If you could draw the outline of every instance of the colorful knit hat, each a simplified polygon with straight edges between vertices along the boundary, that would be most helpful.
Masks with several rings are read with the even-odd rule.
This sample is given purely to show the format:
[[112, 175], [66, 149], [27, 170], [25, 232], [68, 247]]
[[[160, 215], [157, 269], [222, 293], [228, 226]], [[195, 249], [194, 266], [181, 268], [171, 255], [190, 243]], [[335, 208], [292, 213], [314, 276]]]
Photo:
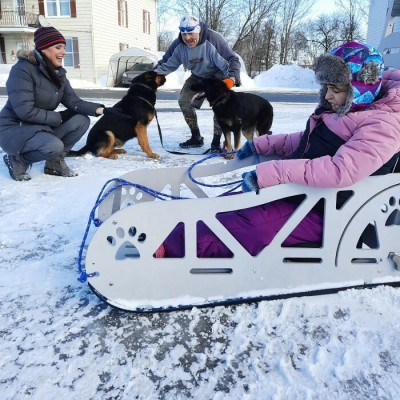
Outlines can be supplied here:
[[39, 50], [42, 50], [57, 44], [61, 43], [66, 44], [64, 36], [54, 27], [49, 26], [47, 27], [42, 27], [36, 30], [34, 34], [34, 38], [35, 48]]
[[379, 93], [382, 83], [382, 78], [384, 70], [384, 65], [382, 56], [377, 49], [368, 45], [356, 42], [348, 42], [319, 57], [316, 64], [316, 80], [322, 85], [320, 93], [320, 105], [330, 109], [331, 107], [325, 99], [328, 84], [333, 85], [350, 85], [350, 89], [345, 104], [337, 110], [338, 114], [342, 115], [350, 111], [354, 111], [359, 110], [372, 103]]

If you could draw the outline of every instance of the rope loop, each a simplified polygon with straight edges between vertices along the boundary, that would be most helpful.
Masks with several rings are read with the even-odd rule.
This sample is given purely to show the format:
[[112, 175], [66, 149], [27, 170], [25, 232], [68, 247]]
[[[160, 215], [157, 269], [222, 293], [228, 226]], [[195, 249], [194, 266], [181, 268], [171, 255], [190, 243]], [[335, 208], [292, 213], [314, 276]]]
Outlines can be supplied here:
[[[161, 200], [173, 199], [177, 200], [188, 199], [188, 198], [166, 194], [142, 185], [133, 183], [120, 178], [112, 178], [105, 183], [99, 193], [92, 209], [90, 213], [79, 251], [78, 258], [78, 266], [79, 276], [78, 280], [82, 283], [86, 282], [88, 278], [98, 276], [98, 272], [86, 273], [86, 269], [82, 264], [83, 254], [86, 242], [92, 222], [95, 227], [101, 226], [102, 222], [101, 220], [95, 217], [96, 210], [105, 199], [116, 190], [126, 186], [133, 187], [154, 197]], [[239, 180], [222, 184], [207, 184], [200, 182], [193, 177], [192, 174], [194, 167], [212, 158], [237, 153], [234, 150], [233, 152], [214, 154], [208, 156], [192, 164], [188, 170], [188, 175], [193, 182], [199, 185], [209, 187], [221, 187], [235, 185], [237, 185], [219, 196], [223, 196], [235, 190], [241, 186], [242, 180]], [[116, 184], [105, 192], [106, 188], [113, 182]]]

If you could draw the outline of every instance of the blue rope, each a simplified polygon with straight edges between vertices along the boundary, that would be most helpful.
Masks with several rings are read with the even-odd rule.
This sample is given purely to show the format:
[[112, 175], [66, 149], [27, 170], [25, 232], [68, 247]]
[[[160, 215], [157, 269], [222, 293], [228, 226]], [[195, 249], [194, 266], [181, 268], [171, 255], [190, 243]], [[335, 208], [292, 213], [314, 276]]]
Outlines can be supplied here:
[[[101, 221], [95, 218], [95, 214], [96, 210], [99, 206], [111, 193], [120, 188], [125, 186], [129, 186], [134, 187], [152, 196], [161, 200], [166, 200], [167, 198], [174, 199], [185, 199], [184, 197], [180, 197], [166, 194], [152, 189], [142, 185], [133, 183], [119, 178], [114, 178], [107, 181], [103, 186], [96, 200], [95, 204], [90, 213], [85, 231], [79, 251], [78, 258], [78, 270], [80, 275], [78, 280], [83, 283], [89, 278], [94, 276], [98, 276], [98, 272], [94, 272], [89, 274], [87, 273], [85, 268], [82, 263], [84, 249], [88, 234], [92, 223], [93, 223], [95, 227], [99, 227], [101, 225]], [[105, 188], [113, 182], [117, 182], [118, 184], [112, 187], [105, 193], [104, 192]]]
[[[82, 263], [84, 249], [92, 222], [96, 228], [101, 225], [101, 221], [95, 218], [95, 213], [100, 204], [113, 192], [121, 187], [128, 186], [134, 187], [160, 200], [173, 199], [187, 199], [187, 198], [165, 194], [166, 193], [159, 192], [148, 187], [130, 182], [120, 178], [114, 178], [107, 181], [103, 186], [90, 213], [85, 231], [79, 251], [78, 258], [78, 266], [79, 276], [78, 280], [83, 284], [90, 277], [98, 276], [98, 272], [88, 273]], [[191, 180], [196, 184], [208, 187], [222, 187], [224, 186], [237, 185], [219, 196], [222, 196], [235, 190], [241, 186], [242, 180], [239, 180], [223, 184], [217, 184], [211, 185], [200, 182], [193, 178], [192, 173], [193, 168], [198, 165], [211, 158], [224, 156], [228, 154], [233, 154], [237, 152], [233, 150], [233, 152], [213, 154], [202, 159], [192, 164], [188, 170], [188, 174]], [[117, 184], [109, 189], [105, 194], [104, 192], [106, 187], [113, 182], [116, 182]]]
[[[209, 187], [221, 187], [228, 186], [236, 184], [238, 184], [239, 185], [234, 188], [235, 189], [241, 185], [242, 179], [240, 180], [222, 184], [206, 184], [199, 181], [195, 179], [192, 175], [192, 171], [194, 167], [208, 160], [209, 159], [217, 157], [224, 157], [225, 155], [234, 154], [236, 153], [236, 151], [232, 151], [232, 152], [213, 154], [193, 163], [189, 168], [188, 171], [189, 178], [195, 183], [202, 186]], [[230, 189], [231, 192], [234, 189]]]

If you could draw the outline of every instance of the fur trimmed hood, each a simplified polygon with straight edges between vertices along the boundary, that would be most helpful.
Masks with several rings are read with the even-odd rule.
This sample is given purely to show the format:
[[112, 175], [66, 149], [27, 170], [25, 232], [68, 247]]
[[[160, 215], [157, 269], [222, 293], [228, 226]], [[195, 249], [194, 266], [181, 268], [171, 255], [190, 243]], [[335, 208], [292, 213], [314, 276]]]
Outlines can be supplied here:
[[26, 60], [34, 64], [38, 64], [37, 57], [36, 59], [34, 50], [22, 49], [21, 49], [17, 51], [17, 58]]
[[348, 42], [334, 49], [330, 52], [322, 55], [317, 59], [315, 71], [316, 75], [316, 80], [321, 84], [320, 97], [320, 106], [330, 109], [330, 104], [324, 99], [327, 92], [327, 85], [350, 85], [350, 87], [345, 104], [337, 110], [338, 115], [343, 115], [350, 111], [360, 110], [369, 104], [373, 102], [380, 92], [384, 67], [382, 55], [377, 49], [362, 43], [354, 42]]

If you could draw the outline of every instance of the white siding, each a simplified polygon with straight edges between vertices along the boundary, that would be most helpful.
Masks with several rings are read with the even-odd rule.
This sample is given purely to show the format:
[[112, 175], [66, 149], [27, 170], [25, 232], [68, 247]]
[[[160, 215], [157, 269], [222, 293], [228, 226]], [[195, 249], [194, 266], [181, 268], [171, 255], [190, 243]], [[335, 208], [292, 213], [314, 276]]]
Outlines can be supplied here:
[[[368, 25], [367, 39], [367, 43], [376, 47], [378, 47], [383, 35], [386, 28], [386, 19], [390, 0], [370, 0], [369, 16]], [[400, 31], [400, 22], [398, 16], [395, 21], [393, 32]]]
[[[156, 1], [152, 0], [128, 1], [128, 26], [118, 26], [118, 0], [93, 0], [93, 28], [95, 62], [97, 67], [97, 77], [107, 74], [109, 61], [112, 55], [120, 51], [120, 43], [126, 44], [130, 47], [136, 47], [152, 51], [157, 51], [156, 20]], [[150, 34], [143, 33], [143, 23], [142, 18], [143, 14], [143, 10], [150, 11], [151, 27]]]
[[[95, 82], [100, 78], [108, 73], [109, 61], [112, 55], [120, 51], [120, 42], [130, 47], [138, 47], [150, 51], [157, 51], [156, 12], [156, 0], [128, 0], [128, 26], [118, 26], [118, 0], [76, 0], [77, 18], [45, 16], [48, 23], [60, 30], [65, 37], [78, 37], [80, 68], [67, 68], [69, 79], [80, 79]], [[35, 29], [28, 29], [28, 33], [8, 33], [5, 37], [6, 55], [10, 54], [12, 50], [16, 51], [16, 42], [23, 37], [27, 38], [29, 47], [33, 49], [33, 33]], [[143, 10], [150, 12], [150, 33], [143, 33]], [[26, 0], [26, 12], [38, 13], [38, 0]], [[3, 10], [5, 6], [12, 8], [13, 0], [2, 0]]]

